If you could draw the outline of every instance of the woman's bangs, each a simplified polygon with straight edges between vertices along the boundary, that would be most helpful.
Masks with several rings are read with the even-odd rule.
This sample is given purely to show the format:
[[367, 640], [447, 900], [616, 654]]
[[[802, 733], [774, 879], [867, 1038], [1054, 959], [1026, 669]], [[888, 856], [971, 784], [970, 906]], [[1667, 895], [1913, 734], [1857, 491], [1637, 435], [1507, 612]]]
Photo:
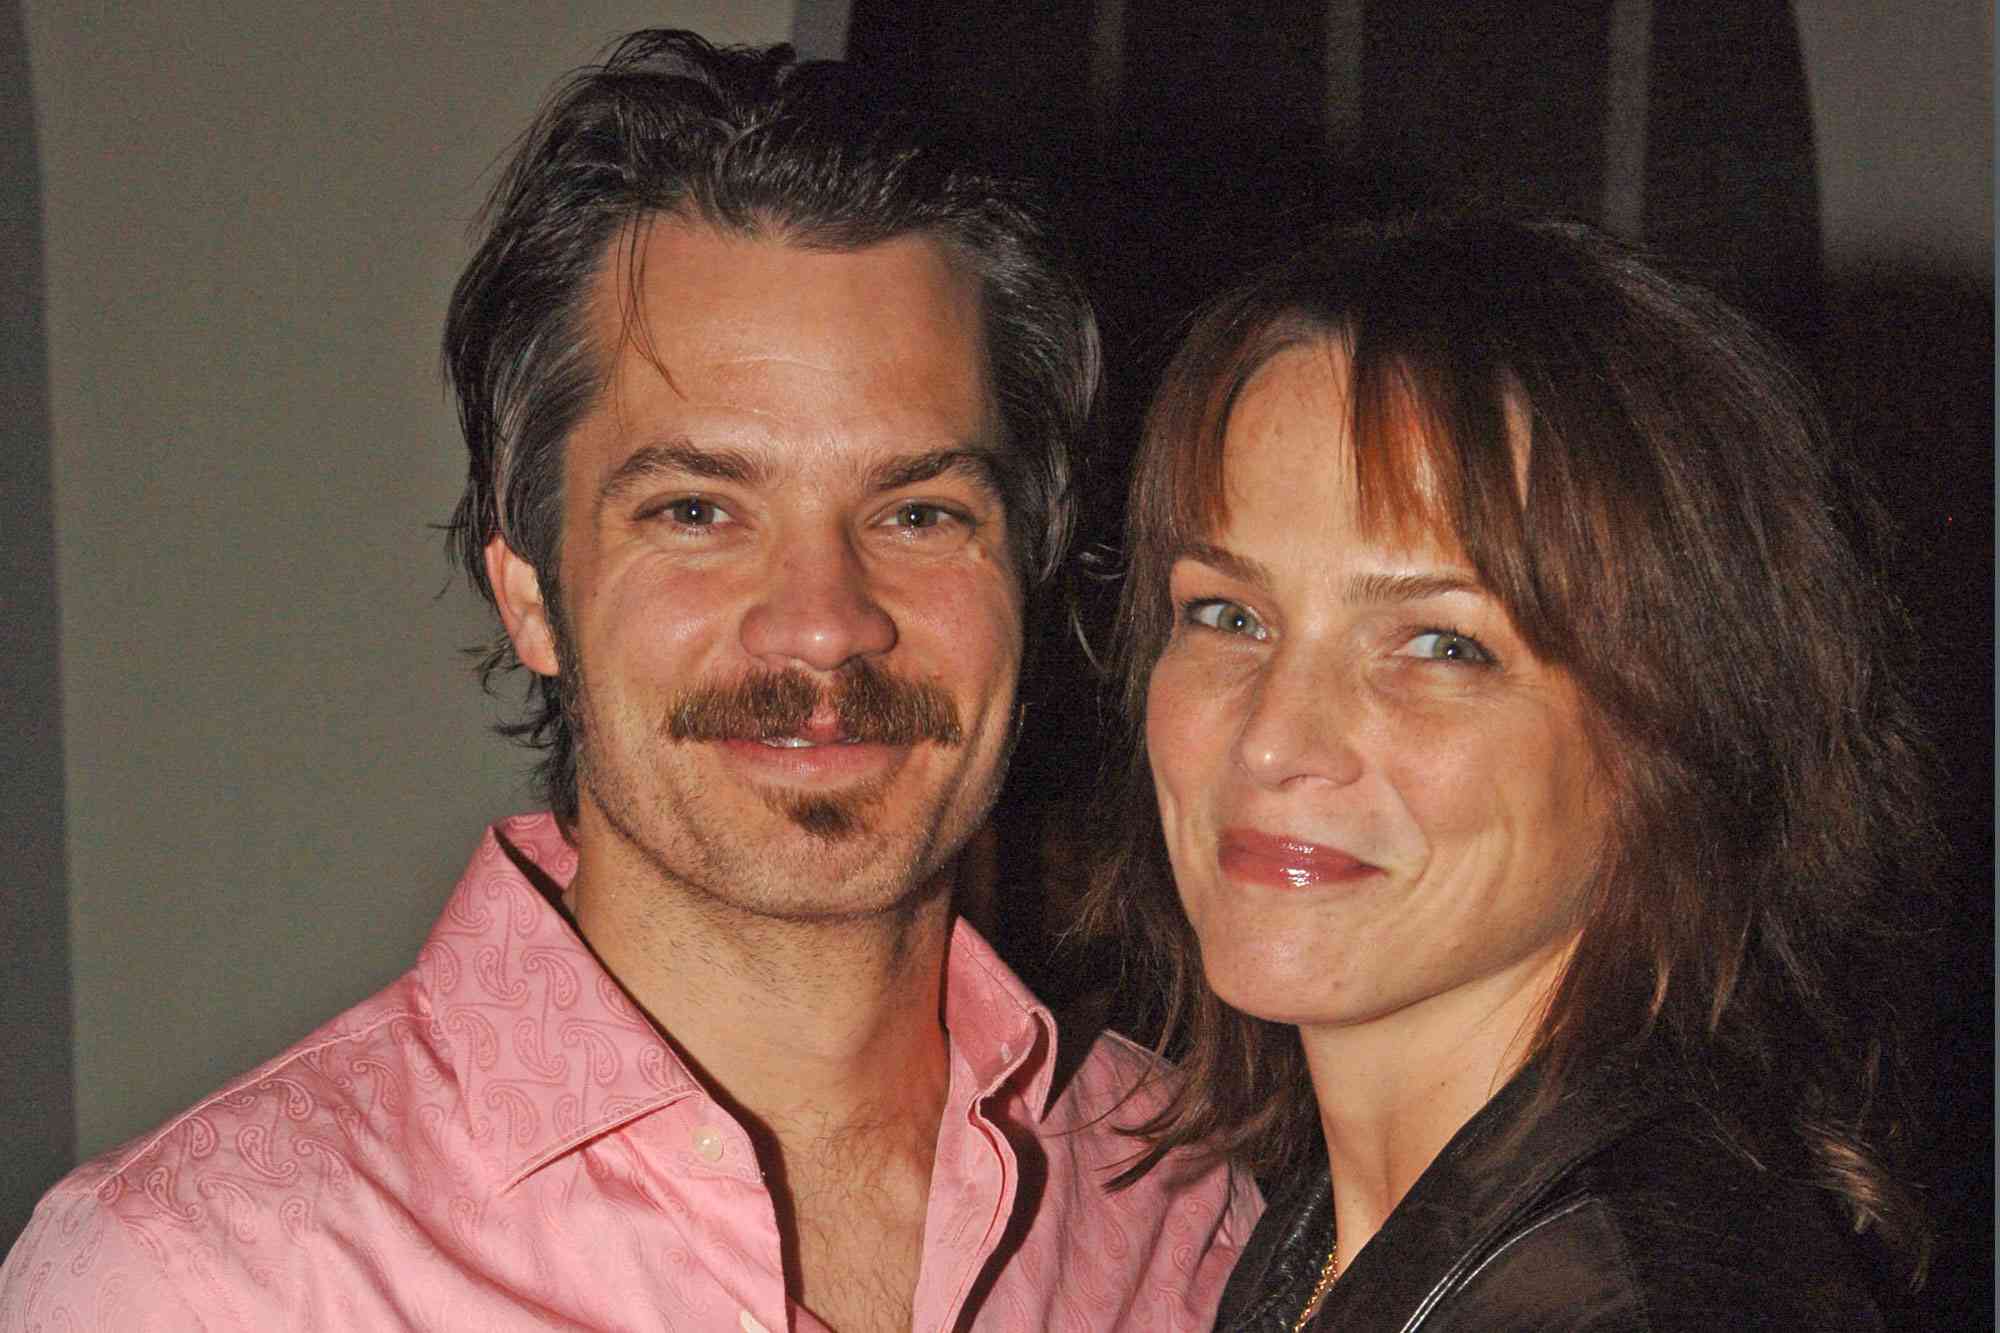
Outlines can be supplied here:
[[1492, 582], [1501, 571], [1490, 566], [1517, 563], [1523, 539], [1517, 465], [1527, 442], [1516, 441], [1498, 390], [1472, 382], [1462, 366], [1431, 367], [1406, 356], [1371, 356], [1365, 346], [1351, 360], [1352, 425], [1359, 517], [1368, 535], [1407, 544], [1427, 544], [1464, 556], [1503, 601], [1508, 590]]

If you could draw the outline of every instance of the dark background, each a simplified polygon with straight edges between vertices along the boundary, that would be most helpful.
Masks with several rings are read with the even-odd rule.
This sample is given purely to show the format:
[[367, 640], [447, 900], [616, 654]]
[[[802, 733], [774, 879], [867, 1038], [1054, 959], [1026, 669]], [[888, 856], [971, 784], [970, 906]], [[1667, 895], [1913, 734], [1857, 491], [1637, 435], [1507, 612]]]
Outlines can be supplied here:
[[[1023, 0], [857, 0], [847, 50], [1004, 144], [1053, 180], [1104, 313], [1112, 381], [1107, 448], [1094, 481], [1086, 538], [1116, 544], [1121, 475], [1144, 398], [1188, 306], [1306, 224], [1465, 201], [1581, 218], [1645, 241], [1687, 262], [1758, 315], [1811, 364], [1902, 535], [1888, 570], [1925, 647], [1920, 698], [1940, 751], [1940, 816], [1951, 847], [1936, 907], [1921, 909], [1940, 962], [1911, 969], [1902, 1003], [1919, 1019], [1918, 1080], [1930, 1137], [1926, 1186], [1942, 1240], [1930, 1288], [1894, 1313], [1908, 1329], [1992, 1327], [1993, 860], [1992, 855], [1992, 270], [1952, 273], [1913, 255], [1830, 272], [1823, 260], [1818, 157], [1799, 33], [1790, 5], [1691, 0], [1675, 3], [1462, 4], [1447, 0], [1312, 4], [1288, 0]], [[1082, 968], [1050, 965], [1050, 934], [1064, 923], [1059, 817], [1096, 783], [1104, 755], [1098, 716], [1077, 701], [1082, 661], [1060, 630], [1043, 642], [1044, 672], [1002, 812], [1002, 947], [1046, 994], [1061, 998], [1109, 981]]]

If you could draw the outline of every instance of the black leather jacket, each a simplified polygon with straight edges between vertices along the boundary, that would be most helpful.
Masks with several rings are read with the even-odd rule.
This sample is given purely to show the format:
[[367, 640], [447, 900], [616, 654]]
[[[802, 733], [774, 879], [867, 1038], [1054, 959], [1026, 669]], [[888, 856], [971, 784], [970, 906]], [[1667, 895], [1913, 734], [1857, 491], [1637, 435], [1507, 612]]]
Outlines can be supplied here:
[[[1699, 1112], [1683, 1100], [1645, 1091], [1658, 1083], [1630, 1069], [1607, 1071], [1563, 1101], [1502, 1153], [1483, 1152], [1514, 1126], [1537, 1081], [1532, 1069], [1518, 1076], [1458, 1133], [1335, 1283], [1310, 1328], [1348, 1333], [1421, 1329], [1429, 1333], [1541, 1329], [1666, 1331], [1881, 1329], [1881, 1317], [1867, 1294], [1866, 1263], [1845, 1241], [1823, 1193], [1755, 1170], [1717, 1141]], [[1307, 1302], [1332, 1240], [1332, 1211], [1324, 1165], [1279, 1184], [1224, 1293], [1216, 1327], [1229, 1333], [1289, 1331]]]

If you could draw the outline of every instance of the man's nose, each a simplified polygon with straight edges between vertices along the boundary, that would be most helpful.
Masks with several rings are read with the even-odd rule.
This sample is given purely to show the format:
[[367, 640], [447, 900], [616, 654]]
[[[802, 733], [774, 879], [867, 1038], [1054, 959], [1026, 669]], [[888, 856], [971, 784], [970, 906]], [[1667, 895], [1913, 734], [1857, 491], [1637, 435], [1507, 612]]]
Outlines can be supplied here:
[[766, 587], [744, 616], [740, 633], [745, 651], [772, 667], [797, 666], [827, 673], [858, 657], [889, 652], [898, 639], [895, 621], [874, 597], [866, 565], [848, 538], [829, 534], [824, 538], [790, 541], [772, 563]]

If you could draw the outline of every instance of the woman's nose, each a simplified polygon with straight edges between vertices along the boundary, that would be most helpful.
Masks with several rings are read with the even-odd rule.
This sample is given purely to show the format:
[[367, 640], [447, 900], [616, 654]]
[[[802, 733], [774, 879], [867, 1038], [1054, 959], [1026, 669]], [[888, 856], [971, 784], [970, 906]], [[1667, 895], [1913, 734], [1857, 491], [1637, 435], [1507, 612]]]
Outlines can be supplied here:
[[1309, 653], [1291, 652], [1274, 656], [1252, 689], [1236, 742], [1238, 762], [1259, 785], [1275, 788], [1291, 783], [1318, 781], [1341, 786], [1355, 780], [1362, 772], [1362, 759], [1352, 740], [1352, 726], [1358, 711], [1354, 684], [1337, 665], [1316, 660]]

